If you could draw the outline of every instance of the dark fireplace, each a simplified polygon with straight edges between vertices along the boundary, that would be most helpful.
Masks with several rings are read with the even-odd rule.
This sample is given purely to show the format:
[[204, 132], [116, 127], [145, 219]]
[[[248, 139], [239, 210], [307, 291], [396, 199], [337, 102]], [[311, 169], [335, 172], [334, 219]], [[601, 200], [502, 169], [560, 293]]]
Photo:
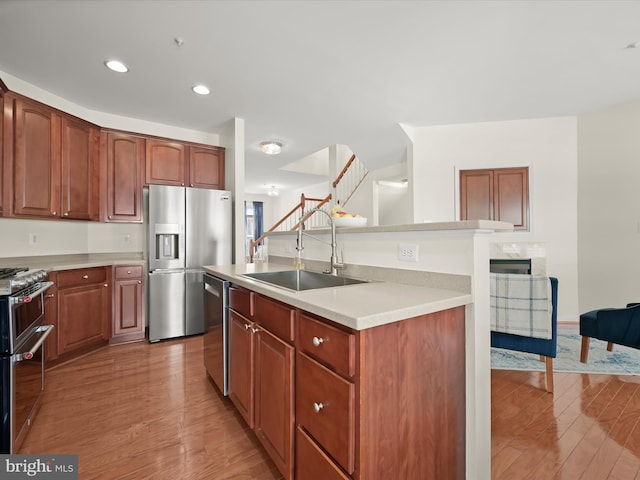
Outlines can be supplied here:
[[495, 273], [529, 274], [531, 274], [531, 259], [516, 259], [513, 258], [509, 259], [490, 259], [490, 272]]

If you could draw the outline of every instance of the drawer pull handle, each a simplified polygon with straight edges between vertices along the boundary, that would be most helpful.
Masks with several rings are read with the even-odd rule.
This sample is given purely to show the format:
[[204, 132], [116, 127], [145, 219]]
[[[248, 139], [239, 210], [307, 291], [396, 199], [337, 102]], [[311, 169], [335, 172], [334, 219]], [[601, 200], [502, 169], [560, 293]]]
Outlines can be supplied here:
[[312, 340], [312, 342], [315, 347], [319, 347], [325, 341], [323, 338], [314, 336]]
[[252, 328], [251, 330], [253, 334], [260, 332], [260, 329], [258, 328]]
[[250, 324], [244, 324], [244, 326], [245, 330], [249, 330], [251, 328]]
[[82, 277], [83, 279], [87, 279], [90, 277], [87, 275], [83, 275]]
[[323, 408], [325, 407], [323, 403], [318, 403], [314, 402], [313, 406], [315, 413], [320, 413]]

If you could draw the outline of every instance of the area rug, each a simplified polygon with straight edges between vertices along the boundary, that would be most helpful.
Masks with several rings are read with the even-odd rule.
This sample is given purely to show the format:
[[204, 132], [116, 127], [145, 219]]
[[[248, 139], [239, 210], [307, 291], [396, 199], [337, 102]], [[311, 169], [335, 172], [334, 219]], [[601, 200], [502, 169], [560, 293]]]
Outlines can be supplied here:
[[[596, 339], [591, 339], [588, 360], [588, 364], [579, 362], [581, 343], [581, 336], [577, 333], [575, 328], [559, 328], [558, 337], [557, 356], [552, 364], [555, 372], [593, 373], [634, 375], [640, 375], [640, 350], [630, 348], [614, 344], [613, 352], [607, 352], [606, 347], [607, 343]], [[539, 360], [540, 356], [531, 354], [501, 349], [491, 348], [491, 369], [545, 371], [545, 364]]]

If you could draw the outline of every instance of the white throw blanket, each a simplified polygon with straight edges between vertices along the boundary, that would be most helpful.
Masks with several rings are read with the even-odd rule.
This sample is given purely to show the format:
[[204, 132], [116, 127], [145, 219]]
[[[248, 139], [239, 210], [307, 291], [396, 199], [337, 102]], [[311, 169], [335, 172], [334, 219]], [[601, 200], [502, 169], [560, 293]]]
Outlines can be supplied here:
[[491, 331], [493, 331], [545, 339], [552, 339], [552, 334], [551, 314], [552, 316], [551, 284], [548, 277], [519, 274], [490, 273], [490, 282]]

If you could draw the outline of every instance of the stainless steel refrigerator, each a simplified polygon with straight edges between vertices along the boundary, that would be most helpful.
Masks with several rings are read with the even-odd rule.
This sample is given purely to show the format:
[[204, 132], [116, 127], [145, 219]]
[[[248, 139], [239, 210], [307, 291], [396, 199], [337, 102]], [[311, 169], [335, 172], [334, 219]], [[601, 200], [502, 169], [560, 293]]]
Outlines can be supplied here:
[[205, 329], [203, 287], [203, 265], [231, 264], [232, 238], [232, 203], [230, 191], [226, 191], [168, 186], [150, 185], [148, 191], [148, 223], [147, 227], [148, 241], [148, 307], [149, 341], [154, 342], [164, 339], [203, 333]]

